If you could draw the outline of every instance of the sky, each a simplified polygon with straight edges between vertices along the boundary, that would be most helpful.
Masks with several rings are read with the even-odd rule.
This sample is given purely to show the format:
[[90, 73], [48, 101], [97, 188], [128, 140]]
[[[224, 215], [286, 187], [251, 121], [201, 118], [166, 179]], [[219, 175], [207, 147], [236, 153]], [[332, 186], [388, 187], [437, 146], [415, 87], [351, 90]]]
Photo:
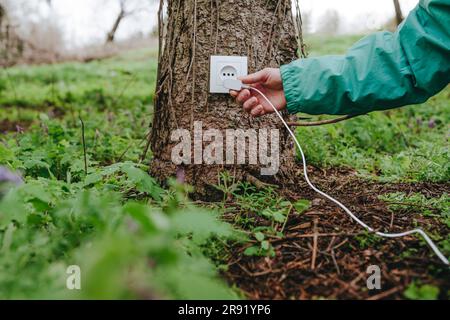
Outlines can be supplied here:
[[[53, 14], [61, 19], [57, 19], [65, 32], [65, 38], [67, 43], [73, 46], [80, 46], [103, 41], [112, 25], [115, 16], [119, 9], [118, 0], [52, 0], [54, 10]], [[308, 18], [310, 22], [309, 32], [317, 31], [324, 13], [328, 10], [336, 10], [340, 16], [340, 33], [357, 33], [369, 29], [378, 29], [390, 18], [394, 16], [393, 0], [299, 0], [301, 10]], [[147, 34], [153, 30], [157, 22], [156, 16], [157, 12], [157, 1], [155, 1], [146, 10], [125, 20], [118, 31], [117, 38], [124, 39], [137, 33]], [[400, 0], [405, 16], [417, 4], [419, 0]]]
[[[52, 0], [53, 7], [57, 16], [61, 18], [62, 27], [64, 28], [67, 42], [75, 46], [80, 46], [97, 42], [104, 42], [106, 38], [106, 34], [109, 32], [120, 9], [118, 0]], [[148, 34], [154, 29], [157, 23], [157, 14], [158, 6], [155, 1], [145, 9], [124, 20], [117, 33], [117, 39], [125, 39], [138, 33]]]
[[[394, 6], [392, 0], [299, 0], [300, 6], [300, 10], [305, 14], [311, 16], [311, 32], [317, 31], [321, 18], [327, 10], [336, 10], [341, 18], [341, 28], [340, 32], [345, 33], [357, 33], [367, 29], [379, 29], [386, 21], [394, 16]], [[405, 16], [418, 4], [419, 0], [400, 0], [402, 9]]]

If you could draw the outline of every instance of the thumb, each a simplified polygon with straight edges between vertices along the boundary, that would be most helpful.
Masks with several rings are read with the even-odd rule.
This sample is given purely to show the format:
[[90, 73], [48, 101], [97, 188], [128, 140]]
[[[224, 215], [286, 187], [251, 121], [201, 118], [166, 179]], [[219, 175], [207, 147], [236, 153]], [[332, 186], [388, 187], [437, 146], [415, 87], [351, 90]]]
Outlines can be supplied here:
[[240, 77], [238, 78], [245, 84], [253, 84], [267, 81], [268, 73], [266, 70], [262, 70], [257, 72], [246, 76]]

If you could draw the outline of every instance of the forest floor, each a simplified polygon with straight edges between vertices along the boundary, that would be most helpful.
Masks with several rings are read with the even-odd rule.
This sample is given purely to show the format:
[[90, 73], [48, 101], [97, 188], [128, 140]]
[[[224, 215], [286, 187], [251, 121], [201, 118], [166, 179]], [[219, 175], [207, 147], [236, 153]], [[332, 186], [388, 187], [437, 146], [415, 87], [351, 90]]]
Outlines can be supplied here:
[[[350, 219], [341, 209], [317, 196], [302, 179], [302, 168], [298, 168], [298, 181], [282, 191], [284, 197], [294, 202], [300, 199], [307, 199], [311, 201], [311, 206], [301, 214], [291, 213], [284, 227], [283, 236], [269, 238], [275, 254], [271, 257], [248, 257], [242, 253], [252, 244], [234, 247], [231, 255], [229, 269], [225, 274], [226, 278], [245, 292], [247, 296], [253, 299], [315, 299], [324, 297], [334, 299], [385, 299], [404, 298], [404, 291], [414, 282], [436, 286], [443, 294], [440, 298], [447, 299], [446, 293], [450, 290], [450, 272], [436, 259], [430, 259], [430, 248], [417, 238], [413, 236], [392, 240], [387, 240], [367, 233]], [[379, 197], [401, 193], [407, 198], [419, 195], [428, 200], [439, 198], [450, 192], [450, 184], [423, 182], [397, 183], [369, 182], [358, 177], [355, 171], [348, 169], [318, 169], [310, 166], [313, 183], [321, 189], [346, 204], [364, 222], [376, 229], [391, 232], [400, 232], [413, 229], [420, 225], [433, 234], [448, 234], [447, 226], [435, 219], [441, 211], [435, 207], [412, 202], [403, 202], [394, 198], [384, 201]], [[368, 290], [366, 282], [368, 277], [367, 268], [374, 265], [378, 266], [382, 272], [382, 290]], [[423, 210], [429, 210], [436, 215], [422, 215]]]
[[[423, 240], [415, 236], [392, 240], [382, 239], [364, 231], [338, 208], [315, 194], [305, 184], [299, 163], [297, 176], [291, 184], [260, 190], [247, 183], [236, 181], [226, 172], [219, 178], [217, 188], [225, 195], [221, 202], [192, 202], [187, 199], [187, 187], [174, 184], [166, 191], [146, 174], [148, 161], [140, 162], [152, 116], [152, 105], [156, 74], [156, 50], [150, 49], [129, 52], [112, 58], [84, 63], [71, 63], [37, 66], [19, 66], [2, 70], [0, 76], [0, 165], [23, 175], [25, 183], [14, 188], [0, 184], [0, 298], [156, 298], [353, 299], [449, 299], [450, 275]], [[305, 150], [311, 178], [316, 185], [342, 201], [365, 222], [378, 230], [398, 232], [420, 227], [427, 231], [446, 256], [450, 256], [450, 149], [450, 88], [423, 104], [385, 112], [378, 112], [334, 125], [311, 128], [299, 128], [296, 133]], [[359, 38], [358, 36], [326, 37], [306, 37], [311, 56], [342, 53]], [[66, 266], [74, 264], [80, 265], [83, 275], [83, 291], [74, 293], [65, 288]], [[367, 267], [376, 265], [381, 270], [381, 290], [369, 290]]]

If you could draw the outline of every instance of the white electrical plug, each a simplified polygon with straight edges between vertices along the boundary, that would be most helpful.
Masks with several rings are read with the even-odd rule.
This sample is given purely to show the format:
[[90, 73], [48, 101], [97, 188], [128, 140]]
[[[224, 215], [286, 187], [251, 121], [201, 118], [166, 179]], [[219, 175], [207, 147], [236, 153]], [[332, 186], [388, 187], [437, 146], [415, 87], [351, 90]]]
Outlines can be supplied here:
[[223, 86], [227, 89], [229, 90], [240, 91], [245, 88], [246, 88], [246, 85], [243, 84], [241, 80], [235, 79], [227, 79], [223, 81]]

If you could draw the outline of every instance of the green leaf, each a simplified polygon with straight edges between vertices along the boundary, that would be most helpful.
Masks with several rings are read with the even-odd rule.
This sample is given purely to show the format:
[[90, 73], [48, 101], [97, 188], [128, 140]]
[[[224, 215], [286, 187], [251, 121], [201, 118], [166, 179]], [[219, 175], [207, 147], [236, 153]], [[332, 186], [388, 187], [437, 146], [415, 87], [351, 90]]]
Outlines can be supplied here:
[[286, 217], [283, 213], [279, 212], [274, 212], [273, 214], [273, 218], [276, 222], [283, 223], [285, 221]]
[[427, 284], [420, 286], [415, 283], [415, 282], [412, 282], [405, 291], [404, 294], [406, 298], [413, 300], [437, 300], [439, 295], [440, 289], [432, 285]]
[[5, 227], [9, 225], [13, 220], [17, 221], [21, 224], [26, 222], [27, 210], [24, 204], [23, 199], [19, 194], [16, 189], [11, 189], [6, 195], [3, 199], [0, 199], [0, 229]]
[[84, 183], [85, 183], [86, 187], [87, 186], [98, 183], [98, 182], [102, 181], [103, 177], [104, 176], [100, 173], [95, 173], [87, 176]]
[[158, 230], [163, 230], [168, 228], [169, 222], [167, 218], [162, 213], [155, 211], [151, 213], [151, 208], [145, 205], [135, 202], [131, 202], [126, 204], [123, 208], [125, 212], [129, 214], [137, 221], [138, 221], [145, 231], [152, 233]]
[[35, 199], [36, 199], [48, 204], [51, 203], [52, 200], [47, 190], [44, 189], [42, 185], [36, 184], [25, 184], [20, 190], [21, 193], [24, 194], [25, 198], [29, 201]]
[[260, 241], [260, 242], [264, 240], [265, 238], [264, 234], [260, 232], [256, 232], [255, 235], [256, 240]]
[[131, 165], [124, 165], [122, 169], [127, 175], [129, 180], [135, 185], [138, 191], [143, 192], [148, 194], [157, 201], [161, 201], [161, 195], [163, 192], [162, 188], [157, 184], [156, 180], [147, 173]]
[[1, 252], [4, 253], [6, 253], [10, 249], [13, 239], [13, 235], [16, 228], [13, 223], [11, 223], [6, 230], [3, 237]]
[[198, 243], [203, 243], [212, 235], [223, 237], [230, 237], [234, 235], [233, 229], [229, 224], [219, 221], [215, 212], [199, 208], [189, 208], [182, 211], [176, 212], [173, 215], [172, 220], [175, 230], [182, 234], [192, 234], [194, 240]]
[[149, 209], [147, 206], [137, 203], [135, 203], [131, 202], [133, 203], [128, 203], [124, 206], [123, 210], [127, 213], [131, 215], [144, 229], [146, 231], [150, 233], [152, 233], [158, 229], [152, 222], [149, 217]]
[[300, 200], [296, 202], [295, 201], [294, 205], [293, 205], [297, 213], [300, 214], [309, 209], [310, 207], [310, 201], [306, 200]]
[[252, 246], [247, 248], [246, 248], [244, 252], [244, 255], [249, 256], [258, 256], [260, 253], [260, 248], [256, 246]]

